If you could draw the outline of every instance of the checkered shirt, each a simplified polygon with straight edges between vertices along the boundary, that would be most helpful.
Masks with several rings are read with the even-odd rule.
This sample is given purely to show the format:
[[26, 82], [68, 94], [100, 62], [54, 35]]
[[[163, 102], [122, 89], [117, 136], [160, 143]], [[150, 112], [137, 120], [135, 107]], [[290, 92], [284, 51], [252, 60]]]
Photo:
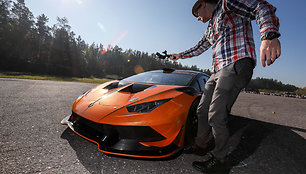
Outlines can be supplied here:
[[272, 31], [279, 33], [279, 24], [278, 19], [275, 15], [276, 8], [264, 0], [220, 0], [217, 5], [204, 35], [198, 43], [193, 47], [183, 52], [179, 53], [179, 58], [188, 58], [199, 55], [211, 47], [213, 53], [212, 72], [216, 72], [236, 61], [248, 57], [254, 59], [256, 65], [256, 59], [255, 46], [253, 38], [253, 33], [251, 21], [256, 19], [256, 22], [259, 26], [261, 37]]

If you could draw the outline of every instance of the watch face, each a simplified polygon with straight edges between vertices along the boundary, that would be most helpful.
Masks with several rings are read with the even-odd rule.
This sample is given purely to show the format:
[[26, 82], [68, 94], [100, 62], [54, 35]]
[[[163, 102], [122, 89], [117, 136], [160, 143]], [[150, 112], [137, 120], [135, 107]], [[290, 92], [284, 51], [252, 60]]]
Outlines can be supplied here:
[[268, 39], [274, 37], [275, 35], [275, 33], [273, 32], [269, 32], [267, 35], [267, 37]]
[[275, 38], [277, 38], [281, 35], [275, 32], [270, 32], [268, 33], [261, 38], [261, 40], [271, 40]]
[[273, 40], [271, 39], [278, 38], [280, 35], [278, 33], [274, 32], [270, 32], [269, 34], [268, 32], [268, 39]]

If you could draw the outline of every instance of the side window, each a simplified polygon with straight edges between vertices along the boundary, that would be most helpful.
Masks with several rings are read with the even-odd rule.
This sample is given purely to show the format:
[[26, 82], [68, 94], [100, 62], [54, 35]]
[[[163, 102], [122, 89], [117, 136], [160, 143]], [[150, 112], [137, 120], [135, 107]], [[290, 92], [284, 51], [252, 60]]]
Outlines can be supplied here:
[[191, 86], [195, 88], [199, 91], [202, 92], [199, 84], [198, 80], [195, 80], [192, 84]]
[[201, 90], [199, 91], [204, 92], [205, 88], [205, 84], [207, 80], [206, 76], [200, 76], [197, 81], [198, 81], [199, 85]]
[[193, 87], [197, 89], [198, 91], [203, 92], [204, 92], [205, 88], [205, 85], [209, 78], [209, 77], [202, 75], [195, 80], [194, 81], [191, 85]]

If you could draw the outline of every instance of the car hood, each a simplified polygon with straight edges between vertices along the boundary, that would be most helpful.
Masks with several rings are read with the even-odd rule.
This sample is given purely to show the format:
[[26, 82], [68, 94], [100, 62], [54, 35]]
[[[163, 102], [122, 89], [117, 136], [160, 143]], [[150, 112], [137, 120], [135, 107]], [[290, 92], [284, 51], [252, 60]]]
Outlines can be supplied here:
[[[143, 84], [133, 83], [120, 87], [109, 87], [115, 83], [119, 83], [115, 81], [105, 84], [100, 85], [92, 89], [86, 93], [82, 95], [74, 102], [72, 110], [77, 114], [85, 118], [95, 122], [98, 122], [105, 117], [114, 112], [120, 109], [129, 105], [143, 101], [144, 101], [166, 99], [159, 96], [167, 92], [174, 91], [178, 88], [181, 88], [182, 86], [165, 85]], [[177, 90], [175, 93], [176, 95], [181, 94]]]

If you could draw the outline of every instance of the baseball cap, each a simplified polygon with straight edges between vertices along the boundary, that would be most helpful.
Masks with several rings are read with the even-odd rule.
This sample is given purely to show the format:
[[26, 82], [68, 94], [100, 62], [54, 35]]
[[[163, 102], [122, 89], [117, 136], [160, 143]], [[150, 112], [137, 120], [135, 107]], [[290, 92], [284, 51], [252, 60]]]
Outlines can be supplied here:
[[202, 2], [204, 2], [204, 0], [197, 0], [197, 1], [193, 6], [192, 11], [192, 13], [195, 17], [199, 17], [198, 16], [197, 12], [200, 7]]

